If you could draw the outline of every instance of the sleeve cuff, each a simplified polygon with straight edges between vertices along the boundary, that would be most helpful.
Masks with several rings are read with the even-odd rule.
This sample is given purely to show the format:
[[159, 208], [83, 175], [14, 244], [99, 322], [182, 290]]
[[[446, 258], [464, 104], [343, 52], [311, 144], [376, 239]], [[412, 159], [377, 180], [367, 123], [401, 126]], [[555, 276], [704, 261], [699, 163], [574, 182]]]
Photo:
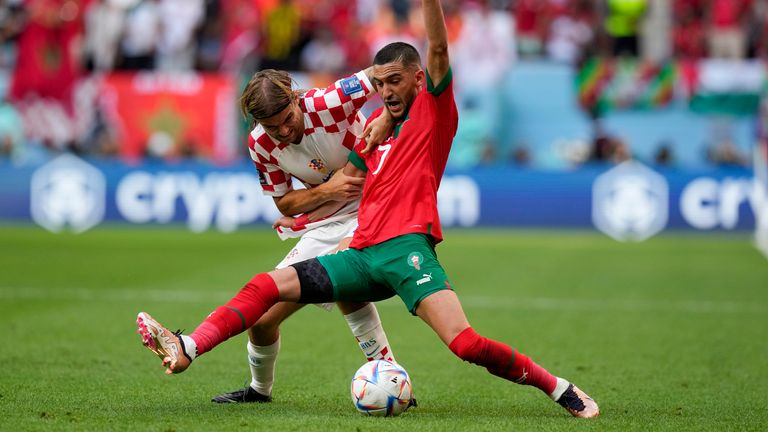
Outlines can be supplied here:
[[448, 86], [452, 80], [452, 69], [449, 67], [448, 71], [441, 81], [436, 87], [435, 87], [427, 70], [427, 89], [429, 93], [436, 97], [440, 95]]
[[364, 84], [366, 90], [365, 93], [366, 96], [370, 96], [376, 93], [372, 84], [364, 70], [361, 70], [354, 75]]
[[349, 154], [348, 159], [354, 166], [363, 171], [367, 173], [368, 169], [360, 155], [355, 151], [351, 151]]

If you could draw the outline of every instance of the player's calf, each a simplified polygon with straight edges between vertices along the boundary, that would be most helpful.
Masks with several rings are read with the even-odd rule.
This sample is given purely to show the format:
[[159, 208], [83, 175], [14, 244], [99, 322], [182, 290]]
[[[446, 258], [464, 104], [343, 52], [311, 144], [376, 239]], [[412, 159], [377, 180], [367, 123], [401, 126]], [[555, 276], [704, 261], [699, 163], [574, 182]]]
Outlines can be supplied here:
[[506, 345], [480, 336], [471, 327], [466, 329], [461, 333], [450, 343], [449, 348], [459, 357], [464, 360], [484, 367], [492, 374], [520, 384], [537, 387], [562, 406], [575, 417], [586, 418], [596, 417], [599, 413], [599, 409], [595, 401], [579, 389], [565, 380], [555, 376], [526, 356]]

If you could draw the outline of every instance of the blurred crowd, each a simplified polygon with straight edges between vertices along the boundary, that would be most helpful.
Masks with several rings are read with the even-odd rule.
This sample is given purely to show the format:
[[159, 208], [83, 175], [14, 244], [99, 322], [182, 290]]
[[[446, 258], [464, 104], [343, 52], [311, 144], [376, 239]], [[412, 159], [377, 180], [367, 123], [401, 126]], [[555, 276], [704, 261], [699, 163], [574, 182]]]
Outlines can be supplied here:
[[[88, 78], [112, 71], [214, 71], [246, 77], [259, 68], [275, 68], [339, 76], [367, 67], [377, 49], [394, 40], [405, 40], [421, 48], [424, 38], [419, 2], [414, 0], [6, 0], [0, 3], [0, 91], [0, 155], [28, 155], [41, 151], [68, 149], [83, 153], [116, 154], [118, 145], [99, 111], [93, 109], [94, 86], [88, 86]], [[503, 140], [509, 126], [505, 120], [505, 82], [517, 59], [543, 59], [577, 66], [585, 58], [596, 56], [628, 56], [659, 62], [672, 59], [768, 57], [768, 0], [444, 0], [443, 4], [448, 26], [459, 106], [463, 110], [460, 137], [475, 142], [471, 163], [504, 159], [526, 164], [530, 157], [525, 149], [516, 148], [501, 156], [497, 143]]]

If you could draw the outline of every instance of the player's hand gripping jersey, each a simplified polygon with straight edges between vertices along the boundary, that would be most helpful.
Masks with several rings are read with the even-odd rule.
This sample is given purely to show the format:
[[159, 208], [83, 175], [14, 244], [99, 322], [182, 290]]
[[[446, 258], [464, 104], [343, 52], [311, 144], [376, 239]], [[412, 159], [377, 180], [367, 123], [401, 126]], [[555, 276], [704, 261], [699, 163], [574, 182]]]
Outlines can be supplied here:
[[[359, 151], [366, 146], [362, 140], [350, 157], [350, 161], [361, 170], [367, 171], [358, 221], [359, 227], [355, 233], [350, 247], [360, 249], [377, 244], [404, 234], [419, 233], [431, 235], [437, 243], [443, 239], [437, 209], [437, 193], [458, 123], [458, 115], [453, 92], [451, 69], [437, 87], [427, 78], [427, 87], [418, 94], [403, 121], [396, 124], [392, 135], [374, 150], [362, 155]], [[383, 108], [373, 113], [371, 120], [380, 114]]]
[[[329, 180], [336, 170], [343, 168], [347, 162], [350, 151], [362, 136], [366, 119], [359, 110], [371, 96], [375, 94], [373, 87], [365, 73], [361, 71], [350, 77], [339, 80], [325, 89], [313, 89], [300, 96], [299, 105], [304, 117], [305, 130], [300, 144], [282, 143], [268, 135], [260, 124], [255, 127], [249, 137], [249, 148], [251, 157], [256, 167], [264, 194], [275, 197], [281, 197], [293, 190], [291, 177], [295, 177], [308, 188], [319, 185]], [[355, 216], [359, 205], [359, 199], [347, 204], [330, 218], [313, 223], [312, 227]], [[291, 236], [299, 236], [303, 232], [294, 232]]]

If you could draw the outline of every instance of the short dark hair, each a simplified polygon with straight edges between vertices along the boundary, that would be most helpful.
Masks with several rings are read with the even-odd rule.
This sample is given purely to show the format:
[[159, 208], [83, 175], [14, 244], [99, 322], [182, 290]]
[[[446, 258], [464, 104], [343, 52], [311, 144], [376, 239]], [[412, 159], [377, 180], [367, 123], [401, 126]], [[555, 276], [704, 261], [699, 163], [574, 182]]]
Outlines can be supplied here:
[[381, 65], [394, 62], [399, 62], [406, 66], [416, 65], [417, 66], [421, 66], [421, 61], [420, 56], [415, 47], [407, 43], [401, 42], [395, 42], [387, 45], [378, 51], [375, 56], [373, 62], [374, 65]]

